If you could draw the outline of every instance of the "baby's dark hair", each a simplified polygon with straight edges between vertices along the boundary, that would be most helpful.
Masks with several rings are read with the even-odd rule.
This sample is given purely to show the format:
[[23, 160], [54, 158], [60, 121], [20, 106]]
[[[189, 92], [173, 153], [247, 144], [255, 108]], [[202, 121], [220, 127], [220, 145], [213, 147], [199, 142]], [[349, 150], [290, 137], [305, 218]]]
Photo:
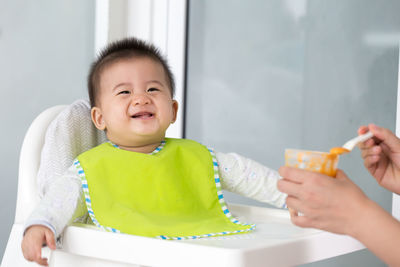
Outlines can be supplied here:
[[132, 37], [130, 37], [111, 43], [101, 51], [96, 60], [92, 63], [88, 77], [88, 91], [91, 107], [96, 106], [100, 80], [100, 76], [104, 68], [120, 60], [146, 57], [150, 58], [161, 64], [167, 77], [167, 81], [171, 91], [171, 96], [174, 97], [175, 83], [174, 78], [167, 61], [158, 49], [153, 45], [139, 39]]

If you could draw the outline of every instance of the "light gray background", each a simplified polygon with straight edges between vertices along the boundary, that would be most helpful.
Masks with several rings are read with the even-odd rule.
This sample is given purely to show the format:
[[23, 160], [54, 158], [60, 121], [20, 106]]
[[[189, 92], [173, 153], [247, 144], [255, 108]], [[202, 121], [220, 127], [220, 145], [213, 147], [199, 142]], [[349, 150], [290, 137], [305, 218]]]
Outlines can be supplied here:
[[[284, 164], [284, 148], [294, 148], [327, 151], [334, 146], [339, 146], [356, 135], [359, 126], [371, 122], [394, 130], [397, 92], [398, 57], [398, 41], [383, 43], [380, 37], [386, 34], [400, 33], [400, 2], [396, 0], [379, 1], [375, 0], [249, 0], [212, 0], [190, 2], [189, 23], [187, 117], [186, 136], [199, 141], [223, 152], [235, 152], [247, 156], [275, 169]], [[358, 150], [341, 157], [339, 165], [369, 196], [390, 212], [392, 194], [380, 187], [364, 168]], [[367, 250], [307, 265], [312, 266], [384, 266], [384, 264]], [[226, 194], [228, 201], [255, 203], [231, 194]]]
[[1, 0], [0, 5], [0, 97], [1, 101], [0, 110], [1, 133], [0, 144], [1, 149], [0, 158], [2, 171], [0, 175], [0, 212], [1, 216], [0, 227], [0, 253], [2, 258], [14, 218], [16, 202], [18, 167], [18, 159], [23, 138], [30, 124], [37, 115], [46, 108], [60, 104], [68, 104], [78, 98], [86, 97], [86, 75], [94, 54], [94, 1], [68, 0], [70, 1], [52, 0]]

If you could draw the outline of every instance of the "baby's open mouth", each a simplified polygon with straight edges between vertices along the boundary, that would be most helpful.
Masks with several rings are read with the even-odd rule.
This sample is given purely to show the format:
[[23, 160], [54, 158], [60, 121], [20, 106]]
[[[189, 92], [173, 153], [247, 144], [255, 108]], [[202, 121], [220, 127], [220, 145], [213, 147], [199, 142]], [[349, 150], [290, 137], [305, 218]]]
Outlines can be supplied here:
[[150, 118], [154, 117], [154, 114], [150, 112], [139, 112], [131, 116], [133, 118], [139, 118], [143, 119]]

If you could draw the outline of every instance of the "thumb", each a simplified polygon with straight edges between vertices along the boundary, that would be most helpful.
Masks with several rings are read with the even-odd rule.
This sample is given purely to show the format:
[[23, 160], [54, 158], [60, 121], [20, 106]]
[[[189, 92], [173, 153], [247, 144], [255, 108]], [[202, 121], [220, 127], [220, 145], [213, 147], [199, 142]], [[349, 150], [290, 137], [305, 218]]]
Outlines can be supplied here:
[[352, 185], [358, 187], [342, 170], [338, 169], [337, 172], [336, 176], [336, 180], [342, 184], [343, 185], [345, 184], [349, 186], [350, 185]]
[[49, 248], [53, 250], [57, 249], [56, 248], [54, 233], [51, 231], [46, 231], [45, 233], [46, 243]]
[[337, 169], [336, 178], [336, 179], [341, 180], [350, 180], [346, 174], [340, 169]]
[[358, 130], [358, 133], [359, 135], [367, 133], [369, 130], [367, 126], [360, 126]]
[[369, 127], [370, 131], [374, 134], [374, 136], [383, 142], [391, 151], [396, 152], [400, 152], [400, 141], [398, 137], [392, 132], [388, 129], [374, 125], [375, 124], [370, 124]]

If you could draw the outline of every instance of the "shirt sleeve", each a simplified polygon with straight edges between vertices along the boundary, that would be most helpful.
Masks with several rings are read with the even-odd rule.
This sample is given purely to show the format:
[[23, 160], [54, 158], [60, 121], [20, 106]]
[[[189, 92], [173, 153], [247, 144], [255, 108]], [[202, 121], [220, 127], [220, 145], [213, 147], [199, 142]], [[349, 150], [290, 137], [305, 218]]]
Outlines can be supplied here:
[[44, 225], [51, 229], [57, 238], [61, 234], [64, 228], [69, 224], [76, 221], [85, 222], [87, 218], [87, 211], [81, 186], [80, 178], [77, 174], [76, 168], [72, 165], [62, 176], [55, 177], [53, 182], [52, 182], [36, 208], [28, 218], [24, 227], [24, 232], [29, 227], [33, 225]]
[[271, 169], [253, 160], [246, 158], [235, 153], [228, 153], [228, 154], [216, 152], [216, 156], [219, 166], [219, 172], [221, 180], [222, 189], [235, 193], [263, 202], [267, 203], [280, 208], [285, 208], [286, 206], [285, 202], [287, 195], [281, 192], [277, 188], [277, 181], [281, 178], [277, 171]]
[[66, 171], [72, 164], [74, 159], [80, 154], [106, 141], [106, 137], [104, 132], [97, 129], [93, 124], [91, 120], [89, 100], [77, 100], [60, 112], [50, 124], [45, 135], [45, 139], [41, 154], [40, 164], [37, 176], [38, 191], [41, 198], [44, 196], [56, 177], [63, 176]]

